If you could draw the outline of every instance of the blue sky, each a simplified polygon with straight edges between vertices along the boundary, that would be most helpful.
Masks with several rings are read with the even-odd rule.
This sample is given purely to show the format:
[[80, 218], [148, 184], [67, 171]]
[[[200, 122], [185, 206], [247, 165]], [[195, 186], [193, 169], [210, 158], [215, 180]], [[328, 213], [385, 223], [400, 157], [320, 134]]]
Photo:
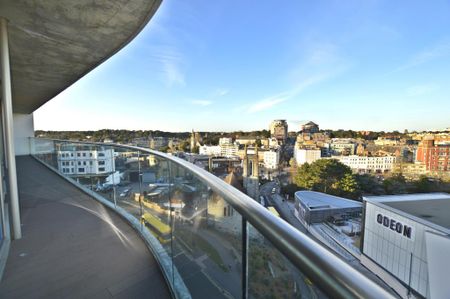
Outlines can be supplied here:
[[35, 128], [48, 130], [127, 129], [157, 129], [169, 131], [224, 131], [266, 129], [272, 119], [287, 119], [291, 130], [298, 130], [299, 121], [313, 120], [325, 129], [381, 130], [405, 130], [442, 129], [450, 126], [450, 1], [293, 1], [235, 1], [227, 0], [199, 1], [165, 0], [144, 30], [128, 46], [35, 112]]

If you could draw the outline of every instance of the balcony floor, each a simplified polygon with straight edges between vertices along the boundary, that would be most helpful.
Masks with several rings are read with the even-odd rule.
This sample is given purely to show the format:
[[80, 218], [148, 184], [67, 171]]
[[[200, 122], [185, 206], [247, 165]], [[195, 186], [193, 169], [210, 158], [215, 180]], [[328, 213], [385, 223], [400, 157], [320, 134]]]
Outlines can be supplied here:
[[17, 167], [22, 219], [23, 238], [12, 242], [6, 268], [0, 286], [0, 298], [150, 298], [170, 298], [170, 293], [157, 263], [137, 233], [120, 217], [92, 199], [29, 156], [17, 157]]

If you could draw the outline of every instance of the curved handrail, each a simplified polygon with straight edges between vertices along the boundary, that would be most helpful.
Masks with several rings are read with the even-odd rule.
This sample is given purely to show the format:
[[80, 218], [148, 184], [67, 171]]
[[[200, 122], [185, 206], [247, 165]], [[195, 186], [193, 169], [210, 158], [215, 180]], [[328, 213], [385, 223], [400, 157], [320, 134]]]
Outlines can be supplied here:
[[41, 138], [36, 139], [109, 147], [123, 148], [148, 153], [168, 160], [189, 170], [206, 184], [226, 201], [266, 238], [303, 273], [323, 291], [333, 298], [395, 298], [393, 295], [342, 260], [303, 233], [299, 231], [283, 220], [275, 216], [254, 200], [248, 196], [207, 171], [191, 163], [174, 156], [153, 150], [140, 147], [120, 144], [78, 141]]

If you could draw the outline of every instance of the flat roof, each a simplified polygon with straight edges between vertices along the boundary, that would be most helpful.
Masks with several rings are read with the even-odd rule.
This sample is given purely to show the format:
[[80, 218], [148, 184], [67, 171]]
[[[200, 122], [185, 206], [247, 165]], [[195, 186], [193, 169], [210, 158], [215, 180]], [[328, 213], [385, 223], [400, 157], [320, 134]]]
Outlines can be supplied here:
[[380, 203], [384, 205], [395, 209], [418, 218], [421, 222], [426, 224], [431, 223], [450, 230], [450, 194], [446, 193], [423, 193], [421, 194], [409, 194], [397, 195], [375, 196], [364, 197], [365, 200], [376, 204]]
[[295, 193], [295, 197], [302, 201], [310, 210], [327, 209], [355, 208], [359, 208], [362, 207], [362, 203], [357, 201], [352, 200], [327, 194], [319, 192], [311, 191], [299, 191]]

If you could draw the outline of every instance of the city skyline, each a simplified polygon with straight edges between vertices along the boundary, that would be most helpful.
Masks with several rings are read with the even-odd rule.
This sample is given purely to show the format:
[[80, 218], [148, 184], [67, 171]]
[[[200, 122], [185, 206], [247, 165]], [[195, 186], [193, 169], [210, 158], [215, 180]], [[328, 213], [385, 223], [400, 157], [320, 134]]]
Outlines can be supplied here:
[[301, 121], [312, 120], [325, 129], [343, 129], [380, 131], [427, 130], [445, 129], [450, 126], [448, 122], [450, 79], [446, 75], [450, 66], [450, 37], [444, 29], [450, 26], [449, 4], [445, 2], [423, 3], [408, 3], [407, 10], [400, 4], [378, 1], [363, 3], [291, 3], [285, 6], [267, 3], [256, 5], [223, 1], [211, 3], [164, 1], [152, 21], [128, 46], [35, 112], [35, 128], [45, 130], [88, 130], [109, 129], [159, 130], [176, 132], [197, 131], [247, 131], [265, 129], [272, 119], [287, 119], [290, 131]]

